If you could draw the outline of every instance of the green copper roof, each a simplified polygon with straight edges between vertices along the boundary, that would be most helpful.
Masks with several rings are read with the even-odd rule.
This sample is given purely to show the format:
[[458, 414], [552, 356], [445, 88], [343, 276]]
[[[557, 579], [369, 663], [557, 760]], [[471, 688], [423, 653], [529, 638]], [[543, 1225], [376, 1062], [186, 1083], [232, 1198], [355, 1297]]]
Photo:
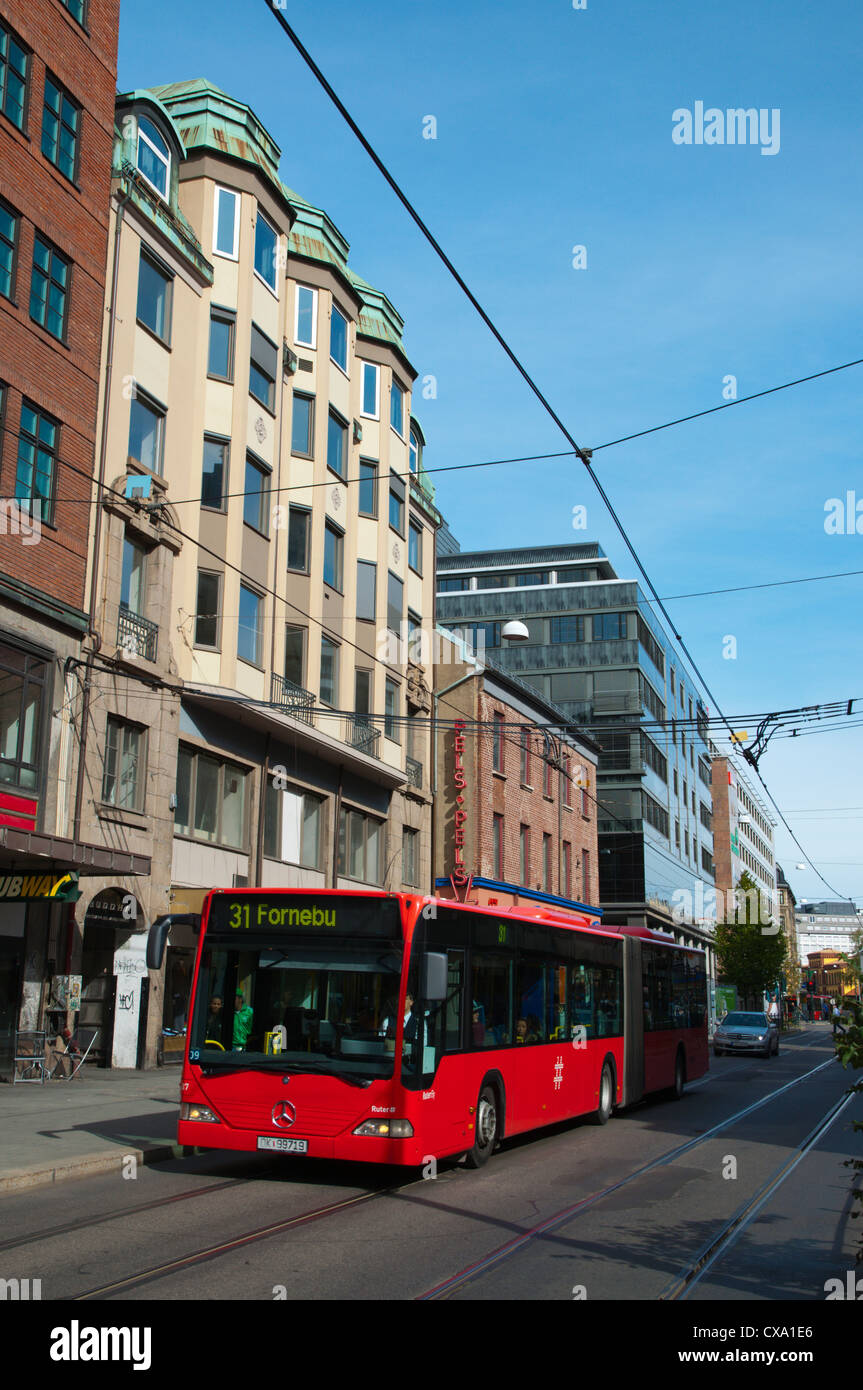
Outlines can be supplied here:
[[282, 188], [278, 176], [280, 150], [249, 106], [234, 99], [204, 78], [150, 88], [150, 93], [164, 105], [188, 151], [207, 149], [257, 166], [268, 180], [282, 193]]
[[386, 296], [348, 268], [349, 243], [324, 210], [316, 207], [279, 180], [280, 149], [249, 106], [237, 100], [203, 78], [152, 87], [123, 97], [123, 101], [146, 98], [156, 103], [168, 117], [188, 155], [204, 149], [255, 166], [290, 207], [292, 218], [288, 253], [330, 266], [352, 287], [362, 302], [358, 323], [359, 333], [394, 346], [404, 357], [403, 320]]

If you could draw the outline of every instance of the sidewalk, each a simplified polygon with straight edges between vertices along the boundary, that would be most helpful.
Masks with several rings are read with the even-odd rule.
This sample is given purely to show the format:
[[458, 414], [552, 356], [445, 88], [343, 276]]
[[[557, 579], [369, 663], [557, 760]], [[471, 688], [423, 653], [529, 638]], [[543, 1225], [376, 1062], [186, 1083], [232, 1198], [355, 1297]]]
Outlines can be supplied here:
[[181, 1067], [172, 1066], [150, 1071], [116, 1071], [85, 1066], [72, 1081], [53, 1081], [43, 1084], [0, 1085], [0, 1194], [122, 1167], [124, 1158], [133, 1155], [140, 1164], [152, 1163], [175, 1156]]

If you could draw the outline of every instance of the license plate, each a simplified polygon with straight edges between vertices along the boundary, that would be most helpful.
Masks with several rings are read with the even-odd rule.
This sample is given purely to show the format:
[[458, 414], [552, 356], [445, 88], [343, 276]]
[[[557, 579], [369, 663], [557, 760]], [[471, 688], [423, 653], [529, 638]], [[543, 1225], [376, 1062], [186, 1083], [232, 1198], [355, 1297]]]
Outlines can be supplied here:
[[304, 1139], [270, 1136], [260, 1136], [257, 1140], [257, 1150], [262, 1150], [308, 1154], [308, 1141]]

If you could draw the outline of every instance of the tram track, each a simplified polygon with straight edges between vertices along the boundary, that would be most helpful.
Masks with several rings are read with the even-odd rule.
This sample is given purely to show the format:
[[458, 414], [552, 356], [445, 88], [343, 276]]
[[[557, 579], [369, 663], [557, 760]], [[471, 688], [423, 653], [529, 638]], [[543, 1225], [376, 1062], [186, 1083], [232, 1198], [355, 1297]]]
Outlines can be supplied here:
[[121, 1292], [125, 1292], [177, 1272], [190, 1268], [293, 1229], [304, 1226], [389, 1195], [424, 1179], [412, 1179], [408, 1182], [385, 1188], [370, 1190], [279, 1221], [193, 1252], [189, 1254], [96, 1288], [70, 1296], [68, 1301], [84, 1301], [106, 1298]]
[[[718, 1123], [703, 1133], [673, 1148], [615, 1182], [562, 1209], [416, 1297], [415, 1301], [442, 1301], [487, 1275], [540, 1239], [552, 1233], [639, 1179], [660, 1168], [668, 1166], [835, 1063], [837, 1058], [832, 1057]], [[763, 1195], [765, 1201], [805, 1154], [795, 1151], [796, 1159], [787, 1161], [776, 1175], [770, 1191], [759, 1191], [741, 1211], [725, 1225], [720, 1233], [700, 1252], [696, 1262], [706, 1270], [711, 1252], [725, 1241], [724, 1249], [731, 1244], [735, 1231], [745, 1223], [749, 1209]], [[810, 1149], [848, 1101], [844, 1098], [826, 1114], [802, 1143]], [[674, 1285], [687, 1273], [684, 1269]], [[689, 1282], [694, 1278], [694, 1270], [689, 1276]], [[664, 1290], [661, 1298], [670, 1296]]]

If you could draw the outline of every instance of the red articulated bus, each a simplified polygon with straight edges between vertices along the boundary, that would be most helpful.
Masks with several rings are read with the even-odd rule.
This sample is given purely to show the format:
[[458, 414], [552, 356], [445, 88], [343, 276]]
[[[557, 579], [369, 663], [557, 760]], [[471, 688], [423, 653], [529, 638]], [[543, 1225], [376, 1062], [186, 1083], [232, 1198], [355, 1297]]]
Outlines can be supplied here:
[[[182, 1085], [178, 1141], [189, 1147], [286, 1153], [407, 1165], [464, 1153], [471, 1168], [483, 1165], [500, 1139], [585, 1114], [605, 1124], [615, 1107], [629, 1106], [648, 1093], [667, 1089], [676, 1096], [708, 1067], [706, 979], [703, 954], [643, 928], [602, 928], [586, 916], [521, 907], [500, 911], [415, 895], [365, 891], [248, 888], [212, 891], [203, 906]], [[171, 919], [163, 917], [151, 930], [148, 963], [158, 969]]]

